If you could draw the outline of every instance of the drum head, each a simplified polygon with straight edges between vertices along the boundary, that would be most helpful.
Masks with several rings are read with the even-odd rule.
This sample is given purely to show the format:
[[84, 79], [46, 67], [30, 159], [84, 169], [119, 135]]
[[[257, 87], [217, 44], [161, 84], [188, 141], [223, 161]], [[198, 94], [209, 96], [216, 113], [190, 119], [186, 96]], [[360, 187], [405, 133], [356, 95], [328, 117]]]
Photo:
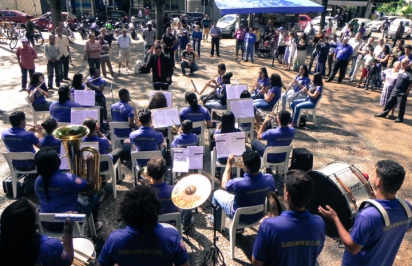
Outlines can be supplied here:
[[266, 212], [268, 215], [273, 217], [275, 216], [279, 216], [282, 212], [282, 208], [280, 202], [276, 193], [274, 192], [268, 192], [266, 198], [265, 206]]
[[90, 240], [84, 237], [73, 237], [73, 246], [74, 250], [75, 258], [83, 262], [87, 262], [89, 261], [89, 257], [96, 257], [94, 243]]
[[350, 209], [346, 200], [342, 193], [332, 180], [328, 177], [319, 172], [315, 171], [309, 171], [308, 174], [312, 177], [314, 184], [314, 190], [313, 195], [310, 201], [307, 205], [306, 208], [311, 214], [315, 214], [321, 216], [325, 222], [326, 228], [326, 235], [332, 238], [335, 237], [339, 237], [335, 224], [331, 221], [325, 218], [319, 214], [318, 209], [319, 206], [326, 208], [326, 204], [327, 205], [334, 209], [343, 225], [348, 231], [351, 227], [351, 214]]

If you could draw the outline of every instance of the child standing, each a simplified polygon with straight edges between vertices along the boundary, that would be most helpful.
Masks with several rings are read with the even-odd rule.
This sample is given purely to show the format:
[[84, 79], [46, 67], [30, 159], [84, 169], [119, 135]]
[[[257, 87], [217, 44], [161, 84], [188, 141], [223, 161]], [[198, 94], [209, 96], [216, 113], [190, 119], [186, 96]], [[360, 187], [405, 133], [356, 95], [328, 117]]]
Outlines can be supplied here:
[[[370, 65], [371, 65], [374, 58], [373, 51], [373, 49], [372, 48], [368, 48], [368, 54], [365, 55], [363, 59], [364, 60], [363, 64], [363, 68], [361, 76], [361, 78], [358, 83], [357, 88], [360, 88], [362, 83], [365, 77], [367, 80], [368, 73], [368, 69]], [[366, 81], [365, 79], [365, 83], [366, 85]]]
[[372, 63], [369, 67], [368, 69], [368, 73], [365, 85], [365, 90], [368, 90], [368, 87], [371, 82], [372, 86], [371, 84], [371, 90], [373, 91], [377, 88], [373, 86], [376, 85], [377, 76], [380, 72], [378, 65], [377, 67], [378, 62], [377, 59], [373, 59]]

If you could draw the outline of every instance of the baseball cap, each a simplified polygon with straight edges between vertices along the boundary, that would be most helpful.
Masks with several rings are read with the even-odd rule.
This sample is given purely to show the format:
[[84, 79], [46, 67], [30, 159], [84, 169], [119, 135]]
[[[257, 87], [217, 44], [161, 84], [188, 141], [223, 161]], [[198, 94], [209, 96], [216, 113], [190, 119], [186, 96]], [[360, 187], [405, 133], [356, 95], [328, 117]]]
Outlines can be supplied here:
[[278, 30], [285, 30], [283, 29], [285, 28], [282, 27], [278, 28]]
[[24, 37], [22, 39], [21, 37], [21, 42], [28, 42], [28, 39]]
[[152, 25], [152, 22], [150, 20], [149, 23], [148, 21], [146, 25]]
[[412, 49], [412, 46], [408, 44], [403, 46], [405, 47], [404, 48]]

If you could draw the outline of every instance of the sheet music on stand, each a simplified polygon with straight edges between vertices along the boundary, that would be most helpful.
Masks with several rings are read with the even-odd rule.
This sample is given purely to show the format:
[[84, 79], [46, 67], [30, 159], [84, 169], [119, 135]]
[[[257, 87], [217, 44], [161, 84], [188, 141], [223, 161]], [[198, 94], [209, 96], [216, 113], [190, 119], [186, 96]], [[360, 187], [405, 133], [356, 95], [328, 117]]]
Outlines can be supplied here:
[[198, 169], [203, 169], [203, 163], [204, 151], [204, 147], [202, 146], [189, 146], [187, 147], [189, 159], [189, 169], [195, 169], [200, 170]]
[[173, 167], [172, 172], [188, 172], [189, 169], [194, 170], [203, 169], [203, 164], [204, 146], [189, 146], [186, 148], [177, 148], [173, 149]]
[[74, 90], [74, 101], [82, 106], [95, 106], [95, 92], [91, 90]]
[[240, 97], [241, 93], [245, 90], [248, 90], [248, 88], [247, 84], [228, 84], [227, 83], [226, 88], [227, 99], [240, 99]]
[[233, 133], [215, 134], [216, 148], [217, 158], [225, 158], [232, 154], [240, 156], [246, 150], [245, 145], [245, 132], [235, 132]]
[[[68, 156], [64, 156], [66, 157], [61, 158], [60, 170], [67, 171], [69, 171], [70, 170], [69, 165]], [[60, 157], [66, 154], [66, 151], [64, 147], [63, 142], [60, 147], [60, 153], [59, 155]]]
[[169, 127], [175, 125], [179, 125], [181, 124], [180, 119], [179, 112], [177, 107], [169, 107], [165, 108], [153, 109], [151, 110], [152, 114], [153, 126], [156, 128], [160, 128]]
[[83, 125], [83, 122], [86, 118], [91, 117], [94, 119], [99, 121], [98, 112], [98, 110], [96, 109], [91, 109], [77, 110], [73, 110], [72, 108], [71, 113], [71, 124], [76, 125]]
[[167, 102], [167, 106], [170, 107], [172, 107], [172, 103], [173, 93], [170, 91], [162, 91], [156, 90], [153, 90], [149, 91], [149, 101], [151, 101], [153, 97], [154, 94], [158, 92], [163, 93], [166, 98]]
[[253, 100], [248, 98], [246, 99], [239, 99], [233, 100], [233, 99], [227, 102], [230, 104], [230, 109], [233, 114], [234, 114], [235, 118], [245, 118], [254, 117], [254, 111]]

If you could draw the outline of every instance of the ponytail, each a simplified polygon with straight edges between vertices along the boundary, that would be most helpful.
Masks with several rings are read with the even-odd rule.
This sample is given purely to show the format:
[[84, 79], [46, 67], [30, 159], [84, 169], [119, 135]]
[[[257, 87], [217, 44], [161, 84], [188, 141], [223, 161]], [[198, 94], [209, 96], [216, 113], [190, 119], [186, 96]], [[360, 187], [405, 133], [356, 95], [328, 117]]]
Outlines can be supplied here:
[[44, 189], [46, 196], [47, 201], [50, 201], [50, 198], [48, 192], [50, 181], [52, 177], [59, 169], [61, 162], [61, 161], [56, 151], [50, 148], [43, 148], [45, 149], [40, 149], [36, 154], [34, 160], [34, 162], [36, 166], [38, 174], [42, 177], [44, 185]]
[[185, 96], [185, 100], [190, 106], [193, 112], [197, 112], [199, 109], [199, 108], [198, 102], [196, 94], [192, 92], [187, 92]]

